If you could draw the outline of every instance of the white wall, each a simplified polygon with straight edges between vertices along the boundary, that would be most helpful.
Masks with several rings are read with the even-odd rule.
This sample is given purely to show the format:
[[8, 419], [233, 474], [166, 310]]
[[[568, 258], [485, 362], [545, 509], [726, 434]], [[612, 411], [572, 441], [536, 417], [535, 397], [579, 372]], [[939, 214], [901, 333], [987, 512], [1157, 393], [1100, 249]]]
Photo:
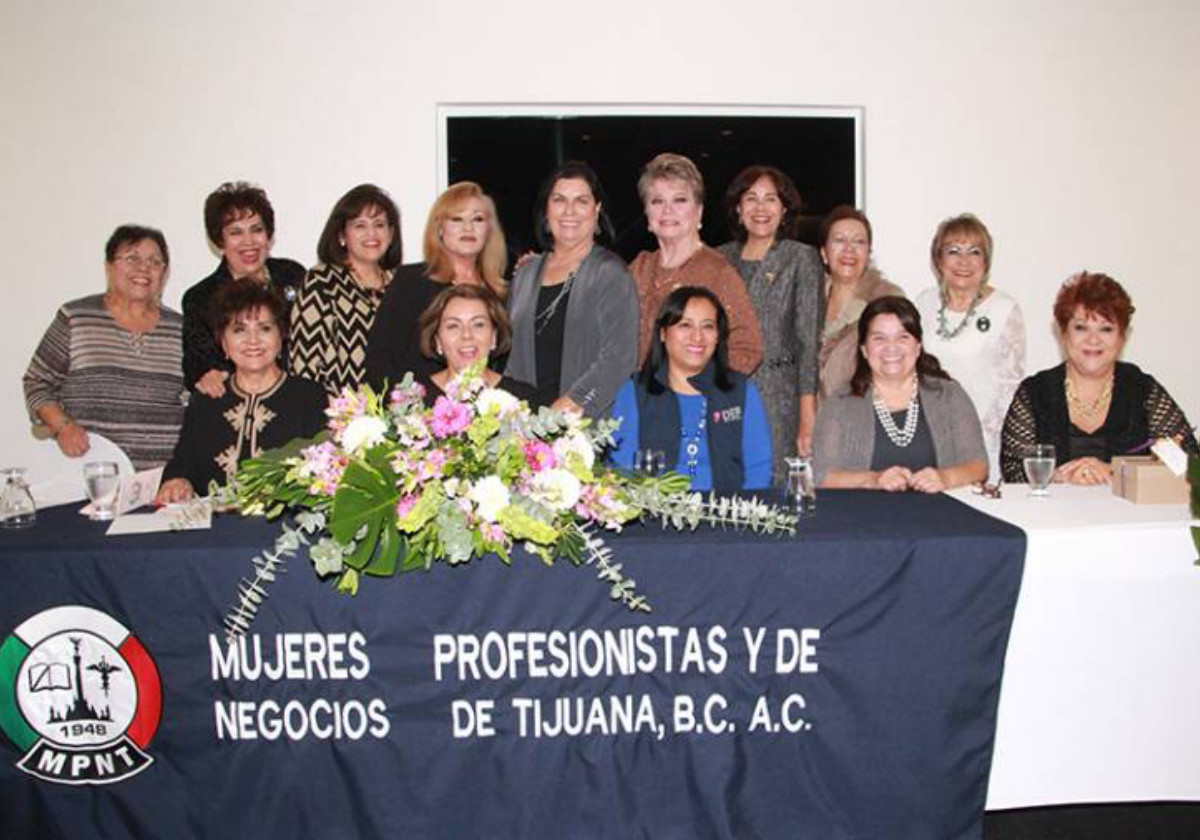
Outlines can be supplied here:
[[0, 38], [0, 234], [4, 257], [0, 381], [0, 462], [19, 463], [29, 441], [19, 377], [59, 303], [103, 288], [102, 243], [117, 223], [134, 220], [162, 227], [174, 253], [166, 303], [177, 307], [183, 290], [212, 269], [201, 218], [202, 199], [220, 181], [241, 177], [264, 184], [279, 217], [276, 253], [312, 262], [316, 237], [332, 202], [352, 184], [369, 179], [389, 189], [401, 205], [408, 256], [416, 258], [423, 216], [436, 192], [435, 105], [439, 102], [647, 102], [863, 105], [866, 110], [866, 193], [880, 267], [913, 293], [930, 283], [927, 244], [939, 219], [969, 209], [986, 220], [998, 244], [992, 280], [1022, 301], [1030, 328], [1030, 370], [1057, 363], [1049, 307], [1060, 281], [1079, 267], [1110, 272], [1126, 285], [1139, 309], [1126, 355], [1160, 378], [1194, 420], [1200, 420], [1196, 322], [1200, 309], [1192, 218], [1200, 182], [1200, 8], [1194, 0], [957, 2], [866, 0], [835, 2], [597, 2], [288, 3], [276, 1], [186, 3], [7, 0]]

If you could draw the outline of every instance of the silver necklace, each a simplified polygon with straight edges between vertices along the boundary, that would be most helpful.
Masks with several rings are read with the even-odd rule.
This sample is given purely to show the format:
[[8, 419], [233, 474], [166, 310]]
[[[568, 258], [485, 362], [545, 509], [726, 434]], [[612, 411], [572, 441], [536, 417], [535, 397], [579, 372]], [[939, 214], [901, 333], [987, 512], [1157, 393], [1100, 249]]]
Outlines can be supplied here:
[[883, 401], [880, 396], [876, 395], [873, 400], [875, 413], [886, 435], [897, 447], [904, 448], [908, 446], [914, 438], [917, 430], [920, 412], [918, 389], [914, 381], [913, 393], [905, 410], [906, 414], [904, 428], [900, 429], [896, 424], [891, 412]]
[[569, 273], [558, 293], [542, 312], [535, 314], [535, 333], [540, 335], [553, 319], [559, 305], [569, 292], [576, 275], [578, 268]]
[[941, 303], [938, 313], [938, 323], [936, 331], [939, 337], [949, 340], [958, 336], [966, 327], [973, 317], [978, 306], [982, 299], [982, 286], [977, 291], [968, 309], [959, 323], [955, 328], [949, 329], [947, 322], [947, 310], [948, 304], [947, 297], [944, 291], [939, 291]]

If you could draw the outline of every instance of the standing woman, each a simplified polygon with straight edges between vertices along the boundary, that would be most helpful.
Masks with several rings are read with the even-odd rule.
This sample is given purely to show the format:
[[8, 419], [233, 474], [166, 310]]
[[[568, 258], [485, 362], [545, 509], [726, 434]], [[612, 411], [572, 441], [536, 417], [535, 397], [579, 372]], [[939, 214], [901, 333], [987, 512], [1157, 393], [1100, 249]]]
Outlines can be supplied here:
[[926, 346], [970, 395], [980, 419], [988, 452], [990, 477], [998, 482], [1001, 430], [1012, 398], [1025, 373], [1026, 335], [1021, 308], [1012, 297], [990, 285], [989, 275], [993, 254], [993, 240], [985, 225], [971, 213], [944, 220], [938, 227], [931, 245], [931, 262], [939, 284], [919, 294], [916, 302], [927, 329]]
[[123, 224], [112, 233], [105, 247], [107, 291], [63, 304], [34, 354], [22, 381], [29, 414], [48, 429], [65, 456], [80, 457], [89, 450], [89, 432], [106, 436], [126, 452], [137, 470], [159, 466], [169, 459], [182, 422], [182, 323], [180, 314], [160, 304], [169, 266], [169, 253], [163, 233], [153, 228]]
[[753, 376], [771, 419], [776, 484], [783, 480], [783, 458], [798, 453], [810, 456], [815, 423], [821, 320], [823, 316], [823, 273], [817, 249], [788, 238], [801, 203], [799, 194], [788, 175], [773, 167], [752, 165], [741, 172], [728, 187], [725, 200], [730, 226], [738, 238], [717, 249], [738, 270], [752, 299], [767, 350], [766, 357]]
[[903, 290], [885, 279], [871, 261], [872, 228], [867, 215], [850, 205], [840, 205], [832, 210], [822, 223], [820, 235], [820, 253], [826, 269], [825, 288], [826, 310], [819, 357], [820, 397], [826, 398], [845, 392], [855, 371], [858, 355], [858, 324], [860, 316], [869, 302], [884, 296], [903, 296]]
[[[248, 281], [261, 283], [275, 289], [289, 301], [294, 300], [305, 273], [303, 266], [292, 260], [269, 257], [275, 230], [275, 218], [273, 208], [263, 188], [244, 182], [225, 182], [206, 198], [204, 212], [206, 231], [212, 245], [220, 251], [222, 259], [216, 270], [185, 293], [182, 300], [184, 340], [183, 372], [187, 387], [214, 397], [222, 396], [233, 364], [224, 356], [213, 323], [212, 300], [222, 283]], [[285, 342], [282, 355], [286, 363], [288, 349]]]
[[385, 382], [396, 385], [408, 371], [426, 377], [441, 369], [439, 364], [421, 354], [419, 319], [434, 298], [449, 285], [484, 285], [502, 301], [508, 296], [503, 274], [507, 263], [507, 250], [493, 201], [478, 184], [464, 181], [451, 185], [436, 199], [429, 213], [423, 239], [425, 262], [403, 266], [398, 269], [381, 301], [369, 334], [366, 353], [366, 379], [374, 388], [382, 388]]
[[728, 367], [728, 320], [717, 296], [708, 289], [684, 286], [670, 292], [656, 317], [653, 345], [648, 359], [636, 378], [625, 383], [618, 395], [612, 416], [622, 419], [612, 460], [616, 465], [631, 469], [638, 449], [662, 451], [668, 468], [690, 477], [692, 490], [714, 490], [721, 493], [770, 487], [772, 471], [771, 435], [765, 410], [753, 382]]
[[539, 392], [553, 400], [553, 408], [596, 416], [606, 413], [621, 385], [628, 379], [637, 364], [638, 296], [632, 277], [620, 257], [596, 243], [601, 236], [612, 239], [612, 225], [603, 209], [604, 193], [596, 173], [584, 162], [572, 161], [562, 164], [543, 181], [535, 210], [535, 232], [544, 252], [523, 264], [514, 275], [509, 304], [513, 328], [513, 345], [506, 371], [511, 378], [535, 384]]
[[335, 204], [317, 245], [319, 264], [308, 272], [291, 312], [291, 333], [290, 372], [319, 382], [333, 395], [348, 387], [356, 387], [364, 381], [368, 335], [384, 292], [402, 258], [398, 209], [388, 194], [374, 184], [362, 184], [350, 190]]
[[650, 230], [658, 240], [659, 250], [641, 252], [630, 266], [638, 291], [641, 309], [638, 350], [639, 363], [646, 359], [654, 336], [656, 316], [664, 300], [675, 289], [685, 285], [708, 288], [719, 298], [729, 318], [729, 364], [735, 370], [750, 376], [763, 360], [764, 347], [762, 333], [744, 282], [725, 258], [701, 241], [700, 232], [703, 212], [704, 186], [702, 176], [692, 161], [678, 154], [664, 153], [657, 156], [644, 167], [637, 185]]

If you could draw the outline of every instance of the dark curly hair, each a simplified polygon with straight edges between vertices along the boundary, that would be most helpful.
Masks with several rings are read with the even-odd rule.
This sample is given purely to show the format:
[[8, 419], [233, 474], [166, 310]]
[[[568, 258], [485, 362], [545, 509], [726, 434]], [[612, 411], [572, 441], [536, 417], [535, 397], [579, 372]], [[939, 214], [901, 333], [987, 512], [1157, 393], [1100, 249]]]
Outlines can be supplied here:
[[275, 220], [273, 208], [264, 190], [260, 187], [244, 181], [233, 181], [222, 184], [205, 199], [204, 214], [206, 231], [210, 241], [219, 249], [223, 244], [223, 227], [233, 220], [254, 214], [258, 214], [262, 220], [268, 236], [273, 238], [275, 230]]

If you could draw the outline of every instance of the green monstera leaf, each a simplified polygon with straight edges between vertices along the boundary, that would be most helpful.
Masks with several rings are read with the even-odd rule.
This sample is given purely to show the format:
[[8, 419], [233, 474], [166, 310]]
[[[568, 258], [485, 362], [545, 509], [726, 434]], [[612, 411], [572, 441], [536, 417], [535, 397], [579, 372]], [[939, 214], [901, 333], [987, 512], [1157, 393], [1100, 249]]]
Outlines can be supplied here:
[[346, 468], [334, 499], [329, 522], [330, 531], [337, 542], [348, 545], [357, 540], [356, 549], [344, 559], [346, 565], [365, 574], [386, 577], [396, 574], [400, 556], [405, 550], [406, 542], [396, 529], [396, 505], [399, 499], [395, 475], [388, 462], [385, 447], [377, 447], [363, 460], [352, 461]]

